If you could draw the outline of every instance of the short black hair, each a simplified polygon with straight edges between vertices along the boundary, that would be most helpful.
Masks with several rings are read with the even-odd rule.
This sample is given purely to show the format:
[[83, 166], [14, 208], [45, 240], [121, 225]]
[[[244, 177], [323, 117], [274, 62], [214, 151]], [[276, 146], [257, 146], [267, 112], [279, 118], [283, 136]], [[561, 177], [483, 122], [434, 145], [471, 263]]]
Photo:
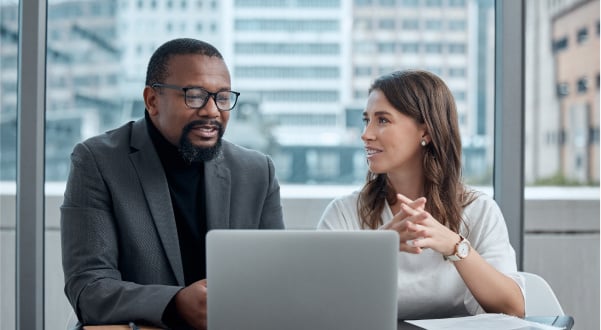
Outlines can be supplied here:
[[223, 57], [216, 47], [206, 42], [190, 38], [178, 38], [166, 42], [156, 49], [150, 59], [148, 64], [145, 84], [149, 86], [155, 83], [163, 82], [167, 78], [168, 72], [168, 63], [172, 56], [177, 55], [181, 55], [196, 54], [223, 59]]

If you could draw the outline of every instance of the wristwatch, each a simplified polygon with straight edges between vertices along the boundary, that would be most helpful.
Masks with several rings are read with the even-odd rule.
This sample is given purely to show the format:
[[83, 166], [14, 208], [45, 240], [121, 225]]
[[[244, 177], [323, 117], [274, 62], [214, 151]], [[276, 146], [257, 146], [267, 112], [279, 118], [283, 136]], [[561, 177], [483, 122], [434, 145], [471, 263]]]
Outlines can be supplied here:
[[447, 260], [454, 261], [458, 261], [464, 259], [468, 256], [471, 249], [471, 245], [469, 241], [465, 238], [459, 234], [460, 240], [455, 246], [455, 250], [453, 254], [448, 256], [444, 256], [444, 259]]

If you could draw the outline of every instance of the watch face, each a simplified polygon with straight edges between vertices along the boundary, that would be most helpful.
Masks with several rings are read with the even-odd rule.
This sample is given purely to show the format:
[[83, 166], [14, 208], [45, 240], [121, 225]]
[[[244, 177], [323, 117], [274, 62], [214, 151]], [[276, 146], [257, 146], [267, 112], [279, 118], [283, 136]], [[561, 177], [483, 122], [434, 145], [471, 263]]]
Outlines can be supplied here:
[[460, 258], [464, 258], [468, 256], [470, 248], [470, 246], [468, 242], [464, 240], [460, 243], [459, 244], [457, 248], [457, 254]]

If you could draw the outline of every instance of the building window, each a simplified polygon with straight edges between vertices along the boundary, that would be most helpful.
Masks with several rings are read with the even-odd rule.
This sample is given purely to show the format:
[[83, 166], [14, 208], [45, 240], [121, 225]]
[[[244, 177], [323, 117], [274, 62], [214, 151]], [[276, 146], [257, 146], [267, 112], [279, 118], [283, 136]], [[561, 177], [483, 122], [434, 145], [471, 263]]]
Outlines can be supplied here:
[[457, 78], [460, 77], [466, 77], [466, 69], [464, 68], [456, 67], [452, 67], [448, 69], [448, 73], [449, 77]]
[[436, 20], [426, 20], [425, 23], [425, 29], [427, 30], [438, 31], [442, 29], [442, 21], [438, 19]]
[[442, 5], [442, 0], [426, 0], [426, 7], [441, 7]]
[[567, 83], [558, 83], [557, 86], [557, 96], [560, 98], [562, 98], [568, 95], [569, 93], [569, 87]]
[[354, 4], [359, 7], [367, 6], [371, 6], [373, 4], [372, 1], [373, 0], [354, 0]]
[[457, 19], [459, 20], [449, 20], [448, 25], [448, 29], [452, 31], [465, 31], [466, 29], [466, 21], [462, 19]]
[[400, 44], [402, 53], [411, 54], [415, 54], [419, 52], [419, 45], [416, 41], [415, 43], [402, 43], [401, 46]]
[[405, 30], [415, 30], [419, 29], [419, 21], [416, 19], [406, 19], [402, 21], [402, 29]]
[[378, 51], [381, 53], [394, 53], [395, 51], [395, 44], [391, 42], [380, 42], [382, 43], [378, 43]]
[[585, 27], [578, 30], [577, 35], [577, 40], [579, 44], [586, 42], [588, 38], [588, 29]]
[[465, 7], [466, 3], [465, 0], [449, 0], [449, 7]]
[[590, 127], [589, 130], [589, 144], [599, 144], [599, 127]]
[[553, 52], [558, 52], [568, 48], [568, 38], [566, 37], [564, 37], [554, 41], [552, 47]]
[[414, 8], [419, 6], [419, 0], [402, 0], [402, 5], [405, 7], [410, 7]]
[[354, 68], [354, 72], [355, 76], [371, 76], [372, 71], [371, 67], [367, 66], [357, 66]]
[[578, 93], [586, 93], [586, 92], [588, 89], [588, 79], [585, 77], [581, 77], [577, 82], [577, 89]]
[[448, 46], [448, 50], [450, 54], [465, 54], [466, 52], [466, 45], [462, 43], [450, 43]]
[[379, 28], [383, 30], [394, 30], [395, 28], [395, 23], [394, 19], [383, 19], [379, 21]]
[[435, 54], [442, 53], [442, 45], [439, 43], [426, 43], [425, 46], [425, 52]]
[[395, 0], [379, 0], [379, 5], [385, 7], [394, 7], [395, 5]]

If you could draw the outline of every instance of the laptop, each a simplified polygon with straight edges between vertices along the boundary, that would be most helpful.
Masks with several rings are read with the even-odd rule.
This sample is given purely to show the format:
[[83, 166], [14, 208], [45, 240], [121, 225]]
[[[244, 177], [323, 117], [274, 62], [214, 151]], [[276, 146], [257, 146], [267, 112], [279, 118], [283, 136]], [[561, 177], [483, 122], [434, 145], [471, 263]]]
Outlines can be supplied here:
[[368, 329], [397, 330], [397, 282], [399, 239], [397, 233], [392, 231], [318, 231], [284, 230], [212, 230], [207, 235], [207, 304], [208, 330], [232, 330], [249, 329], [272, 330], [336, 330], [363, 330]]

